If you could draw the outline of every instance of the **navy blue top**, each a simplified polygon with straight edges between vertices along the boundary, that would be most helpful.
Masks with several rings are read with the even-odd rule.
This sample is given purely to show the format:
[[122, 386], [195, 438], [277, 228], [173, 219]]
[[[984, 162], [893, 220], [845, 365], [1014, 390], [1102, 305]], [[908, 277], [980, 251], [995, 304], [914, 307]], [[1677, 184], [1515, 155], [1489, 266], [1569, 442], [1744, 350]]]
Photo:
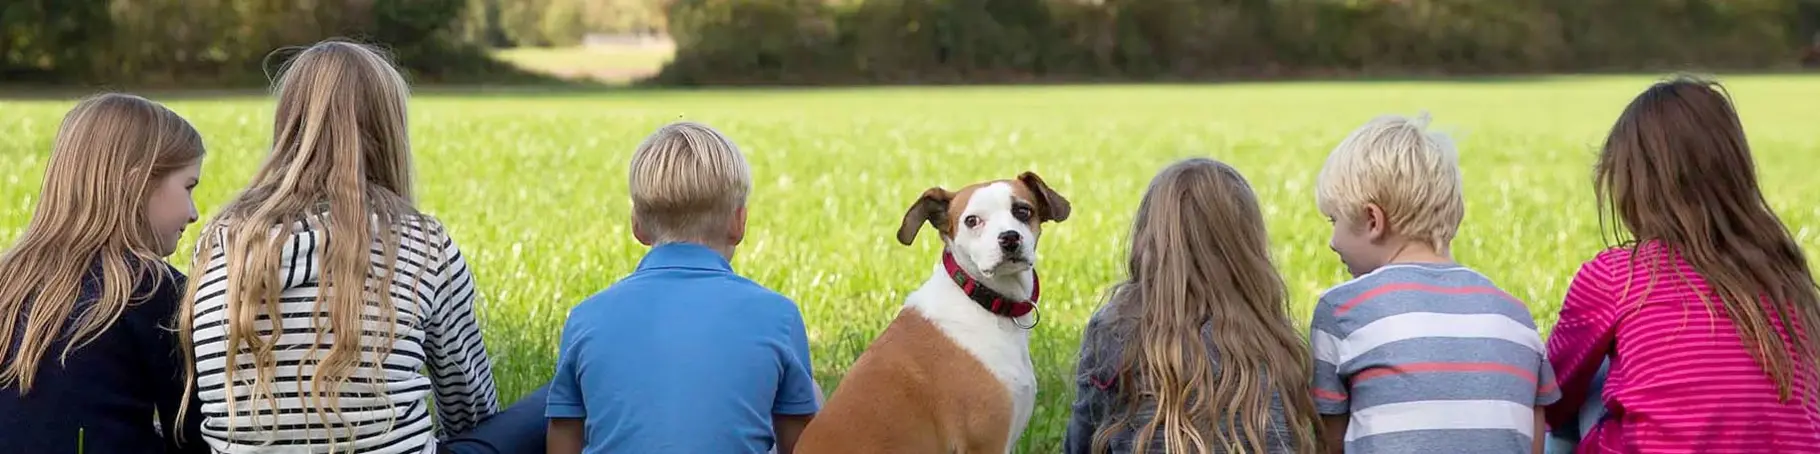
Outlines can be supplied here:
[[[174, 322], [183, 289], [184, 275], [161, 261], [152, 270], [167, 273], [175, 279], [141, 279], [120, 319], [88, 344], [75, 350], [61, 366], [58, 360], [74, 327], [66, 327], [58, 341], [45, 352], [31, 392], [21, 397], [16, 386], [0, 388], [0, 449], [9, 452], [55, 454], [86, 454], [138, 453], [209, 453], [198, 430], [202, 416], [197, 405], [192, 405], [181, 447], [176, 444], [175, 434], [162, 435], [160, 428], [172, 428], [183, 391], [183, 362]], [[80, 313], [92, 304], [100, 290], [98, 267], [85, 282], [75, 313]], [[15, 351], [23, 334], [22, 328], [8, 337]]]

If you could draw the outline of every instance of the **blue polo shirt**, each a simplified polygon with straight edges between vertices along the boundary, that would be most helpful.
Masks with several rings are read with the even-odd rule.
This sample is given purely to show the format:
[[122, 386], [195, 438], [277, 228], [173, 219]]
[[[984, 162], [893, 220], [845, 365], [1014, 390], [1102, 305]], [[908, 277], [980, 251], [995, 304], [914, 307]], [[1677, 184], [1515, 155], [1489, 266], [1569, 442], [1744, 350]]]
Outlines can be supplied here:
[[584, 454], [618, 452], [765, 453], [774, 446], [772, 415], [811, 415], [819, 410], [804, 322], [793, 301], [734, 273], [728, 261], [709, 248], [691, 244], [665, 244], [650, 250], [633, 273], [582, 302], [571, 311], [562, 334], [556, 371], [550, 387], [546, 417], [584, 419], [588, 442]]

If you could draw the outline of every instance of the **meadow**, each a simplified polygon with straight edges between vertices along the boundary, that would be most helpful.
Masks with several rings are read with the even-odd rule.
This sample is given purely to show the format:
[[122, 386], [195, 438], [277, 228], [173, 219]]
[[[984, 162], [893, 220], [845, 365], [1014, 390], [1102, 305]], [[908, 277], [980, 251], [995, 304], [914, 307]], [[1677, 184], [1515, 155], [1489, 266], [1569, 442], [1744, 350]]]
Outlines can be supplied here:
[[[1655, 79], [1647, 75], [1466, 81], [1087, 86], [478, 93], [441, 91], [416, 95], [410, 111], [421, 207], [444, 220], [468, 255], [484, 293], [482, 317], [503, 397], [512, 401], [550, 377], [560, 329], [570, 307], [630, 272], [644, 251], [629, 232], [625, 164], [639, 140], [663, 123], [686, 118], [711, 124], [735, 138], [750, 160], [755, 177], [749, 237], [733, 261], [736, 270], [798, 301], [808, 326], [817, 377], [827, 391], [897, 311], [902, 297], [925, 279], [940, 249], [930, 230], [907, 248], [892, 239], [905, 209], [924, 189], [1037, 172], [1074, 204], [1073, 218], [1047, 227], [1040, 247], [1045, 290], [1032, 347], [1041, 383], [1038, 410], [1018, 452], [1057, 452], [1068, 414], [1080, 328], [1122, 275], [1126, 233], [1138, 201], [1153, 173], [1178, 158], [1205, 156], [1232, 163], [1247, 177], [1264, 203], [1276, 261], [1293, 296], [1291, 314], [1302, 326], [1319, 291], [1347, 278], [1327, 245], [1329, 226], [1313, 207], [1313, 180], [1328, 151], [1352, 129], [1376, 114], [1430, 112], [1436, 128], [1453, 134], [1461, 150], [1468, 212], [1455, 248], [1458, 261], [1481, 270], [1529, 305], [1540, 327], [1549, 328], [1573, 271], [1607, 244], [1593, 197], [1590, 166], [1606, 131], [1629, 99]], [[1767, 198], [1812, 257], [1820, 255], [1820, 150], [1820, 76], [1738, 76], [1725, 78], [1743, 115]], [[270, 144], [272, 101], [258, 93], [242, 96], [155, 96], [197, 124], [210, 148], [197, 200], [205, 219], [248, 180]], [[29, 219], [53, 135], [72, 98], [0, 101], [0, 238], [10, 244]], [[187, 248], [173, 259], [187, 264]]]

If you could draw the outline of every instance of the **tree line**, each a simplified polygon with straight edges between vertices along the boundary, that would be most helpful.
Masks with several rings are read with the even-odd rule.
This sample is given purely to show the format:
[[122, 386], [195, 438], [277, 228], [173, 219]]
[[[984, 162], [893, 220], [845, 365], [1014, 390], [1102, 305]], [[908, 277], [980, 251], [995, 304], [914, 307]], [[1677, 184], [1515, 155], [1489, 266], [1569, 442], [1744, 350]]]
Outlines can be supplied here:
[[489, 57], [484, 47], [465, 39], [462, 28], [471, 0], [8, 0], [0, 4], [0, 82], [57, 84], [117, 84], [205, 86], [265, 83], [283, 59], [285, 50], [331, 37], [347, 37], [384, 46], [415, 79], [431, 81], [479, 81], [537, 77]]
[[677, 56], [657, 79], [674, 84], [944, 82], [1240, 78], [1253, 77], [1623, 71], [1677, 69], [1756, 70], [1792, 67], [1814, 59], [1820, 24], [1820, 0], [852, 0], [675, 0], [668, 8], [669, 31], [678, 44]]
[[1325, 75], [1518, 73], [1684, 69], [1737, 70], [1787, 68], [1807, 58], [1820, 64], [1820, 0], [612, 0], [9, 0], [0, 5], [0, 81], [201, 85], [263, 81], [273, 68], [274, 51], [337, 35], [385, 45], [417, 81], [499, 80], [530, 76], [486, 56], [490, 47], [575, 45], [590, 33], [671, 35], [678, 54], [653, 81], [668, 84], [777, 84], [1186, 79]]

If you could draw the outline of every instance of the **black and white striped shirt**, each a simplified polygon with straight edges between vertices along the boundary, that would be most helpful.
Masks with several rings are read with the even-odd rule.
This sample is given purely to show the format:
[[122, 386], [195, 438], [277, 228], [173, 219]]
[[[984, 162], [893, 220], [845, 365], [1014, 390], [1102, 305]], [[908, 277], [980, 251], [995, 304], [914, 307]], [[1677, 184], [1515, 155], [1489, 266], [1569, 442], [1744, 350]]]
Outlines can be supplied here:
[[[340, 415], [330, 412], [326, 421], [305, 397], [316, 361], [326, 358], [328, 344], [310, 351], [317, 342], [316, 306], [325, 232], [318, 222], [294, 224], [279, 261], [282, 333], [274, 351], [277, 366], [269, 379], [277, 399], [276, 409], [264, 398], [254, 399], [252, 355], [240, 353], [234, 385], [226, 388], [226, 260], [221, 246], [228, 243], [225, 233], [204, 239], [212, 252], [195, 304], [194, 342], [204, 437], [217, 453], [325, 453], [333, 442], [343, 443], [336, 453], [433, 453], [438, 436], [461, 434], [499, 406], [490, 364], [474, 311], [477, 289], [458, 248], [436, 221], [425, 217], [391, 226], [400, 237], [390, 301], [396, 309], [396, 322], [390, 327], [397, 339], [382, 365], [374, 347], [388, 340], [378, 308], [368, 308], [369, 322], [363, 331], [361, 364], [341, 390]], [[261, 336], [269, 335], [272, 325], [265, 314], [258, 315]], [[375, 268], [385, 263], [376, 239], [371, 256]], [[230, 418], [226, 395], [230, 388], [235, 396], [235, 416]], [[433, 394], [436, 417], [433, 423], [428, 398]], [[324, 335], [323, 344], [332, 343], [332, 336]]]

